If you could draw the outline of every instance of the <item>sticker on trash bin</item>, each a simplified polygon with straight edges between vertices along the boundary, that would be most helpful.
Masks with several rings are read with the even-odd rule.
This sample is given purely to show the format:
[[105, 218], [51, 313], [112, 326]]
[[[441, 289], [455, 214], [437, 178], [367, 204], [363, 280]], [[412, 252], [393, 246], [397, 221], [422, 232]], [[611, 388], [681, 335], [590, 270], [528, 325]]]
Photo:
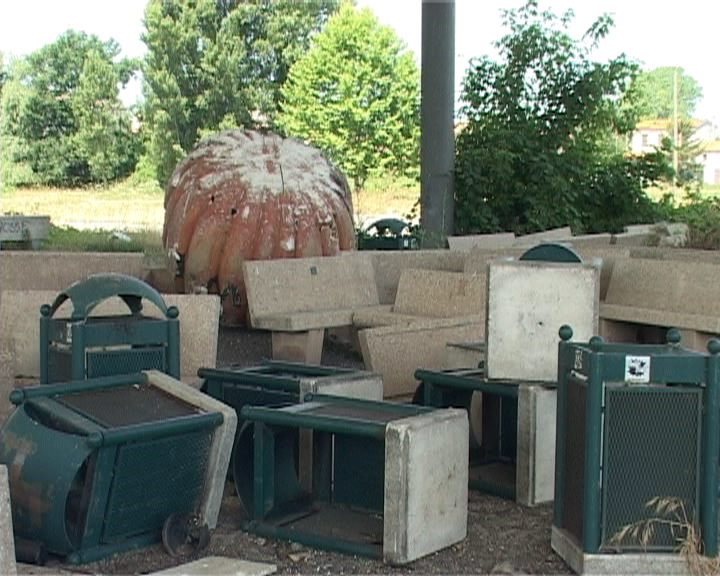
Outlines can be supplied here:
[[625, 356], [625, 381], [631, 383], [648, 383], [650, 380], [650, 356]]

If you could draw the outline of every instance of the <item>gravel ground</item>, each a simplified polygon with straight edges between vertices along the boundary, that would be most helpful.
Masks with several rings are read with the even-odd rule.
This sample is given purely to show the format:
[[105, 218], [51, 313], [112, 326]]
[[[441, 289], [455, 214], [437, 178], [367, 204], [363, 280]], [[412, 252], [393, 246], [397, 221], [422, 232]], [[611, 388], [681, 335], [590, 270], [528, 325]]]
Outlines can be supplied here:
[[[144, 574], [190, 561], [200, 556], [217, 555], [275, 564], [278, 574], [477, 574], [485, 573], [508, 574], [571, 574], [570, 568], [550, 549], [552, 506], [548, 504], [532, 508], [522, 507], [511, 501], [470, 490], [468, 506], [468, 536], [460, 543], [403, 567], [385, 565], [375, 560], [311, 549], [292, 543], [257, 537], [239, 529], [245, 513], [232, 485], [228, 482], [217, 529], [213, 531], [208, 548], [199, 555], [170, 557], [160, 544], [117, 555], [96, 563], [72, 567], [73, 572], [96, 574]], [[218, 365], [222, 367], [255, 365], [263, 358], [271, 357], [270, 334], [238, 329], [222, 329], [219, 341]], [[323, 352], [323, 364], [362, 368], [361, 358], [346, 346], [329, 340]], [[56, 572], [64, 567], [52, 559], [48, 567]], [[29, 567], [21, 573], [31, 573]]]

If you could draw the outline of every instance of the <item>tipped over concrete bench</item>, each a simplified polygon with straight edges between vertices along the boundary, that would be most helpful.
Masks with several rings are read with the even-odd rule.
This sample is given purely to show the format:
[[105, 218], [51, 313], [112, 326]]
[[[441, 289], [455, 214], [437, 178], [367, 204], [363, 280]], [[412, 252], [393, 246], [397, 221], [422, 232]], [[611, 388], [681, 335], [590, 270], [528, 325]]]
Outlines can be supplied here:
[[710, 263], [633, 258], [622, 258], [615, 261], [605, 300], [600, 307], [600, 331], [602, 336], [611, 341], [657, 343], [663, 342], [668, 328], [677, 328], [681, 333], [683, 346], [699, 351], [705, 351], [708, 340], [720, 334], [720, 301], [717, 296], [720, 283], [720, 266]]
[[325, 328], [352, 327], [354, 313], [365, 308], [379, 306], [378, 295], [373, 265], [368, 256], [358, 253], [331, 257], [250, 261], [244, 262], [243, 269], [251, 327], [272, 332], [272, 353], [274, 359], [320, 364]]

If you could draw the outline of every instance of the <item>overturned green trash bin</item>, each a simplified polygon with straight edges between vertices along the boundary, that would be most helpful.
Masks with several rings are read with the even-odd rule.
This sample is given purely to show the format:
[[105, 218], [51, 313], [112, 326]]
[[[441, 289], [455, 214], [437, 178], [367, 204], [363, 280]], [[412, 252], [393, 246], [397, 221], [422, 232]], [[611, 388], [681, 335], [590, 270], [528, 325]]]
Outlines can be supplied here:
[[0, 462], [8, 467], [14, 533], [16, 540], [29, 541], [70, 563], [92, 562], [117, 552], [159, 542], [166, 522], [179, 516], [186, 516], [213, 527], [215, 522], [208, 505], [215, 472], [212, 468], [213, 456], [224, 434], [235, 434], [224, 429], [224, 406], [212, 400], [194, 401], [181, 382], [168, 377], [169, 387], [153, 375], [164, 376], [157, 371], [17, 389], [10, 396], [17, 407], [0, 430]]

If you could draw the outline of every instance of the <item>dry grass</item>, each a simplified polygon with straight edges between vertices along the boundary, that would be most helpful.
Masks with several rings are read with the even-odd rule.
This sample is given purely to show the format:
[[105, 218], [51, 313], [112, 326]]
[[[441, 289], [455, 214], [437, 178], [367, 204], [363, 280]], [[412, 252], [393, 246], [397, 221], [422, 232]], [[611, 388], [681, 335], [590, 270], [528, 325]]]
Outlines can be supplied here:
[[163, 193], [159, 186], [149, 183], [135, 185], [128, 181], [105, 187], [74, 189], [44, 188], [25, 188], [2, 192], [0, 196], [0, 212], [15, 212], [30, 215], [49, 215], [53, 224], [60, 227], [71, 227], [80, 229], [97, 228], [111, 230], [161, 230], [164, 220]]
[[610, 545], [618, 545], [629, 541], [640, 544], [645, 549], [652, 540], [657, 526], [668, 526], [677, 543], [676, 550], [686, 559], [690, 573], [700, 576], [707, 576], [720, 574], [720, 557], [711, 558], [703, 555], [702, 539], [696, 524], [693, 519], [689, 517], [683, 503], [680, 499], [655, 497], [646, 503], [646, 507], [652, 511], [654, 516], [625, 526], [616, 533], [610, 540]]
[[[128, 231], [161, 230], [164, 222], [163, 192], [160, 187], [152, 183], [134, 184], [130, 180], [105, 187], [74, 189], [46, 188], [24, 188], [3, 192], [0, 196], [0, 213], [15, 212], [30, 215], [49, 215], [54, 226], [84, 229], [123, 230]], [[419, 198], [419, 186], [384, 180], [369, 183], [367, 189], [353, 194], [354, 216], [358, 224], [378, 216], [393, 215], [404, 218], [410, 215]]]

